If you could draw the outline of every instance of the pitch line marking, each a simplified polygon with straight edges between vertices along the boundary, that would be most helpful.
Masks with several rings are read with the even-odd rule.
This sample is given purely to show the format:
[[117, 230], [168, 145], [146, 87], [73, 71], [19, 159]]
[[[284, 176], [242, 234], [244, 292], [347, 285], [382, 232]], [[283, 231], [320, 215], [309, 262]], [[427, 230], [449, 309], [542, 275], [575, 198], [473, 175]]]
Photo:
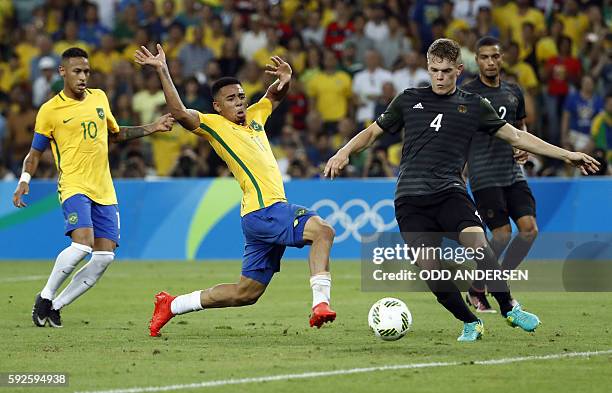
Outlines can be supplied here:
[[[118, 389], [77, 392], [78, 393], [137, 393], [160, 392], [191, 389], [215, 387], [220, 386], [248, 384], [289, 380], [314, 378], [383, 371], [429, 368], [444, 367], [466, 365], [469, 363], [457, 361], [447, 362], [413, 363], [409, 364], [380, 366], [374, 367], [335, 370], [294, 374], [287, 374], [246, 378], [206, 381], [188, 384], [179, 384], [163, 386], [138, 387]], [[484, 365], [495, 365], [529, 361], [551, 360], [580, 357], [598, 356], [612, 354], [612, 350], [600, 350], [602, 351], [574, 352], [533, 356], [494, 359], [477, 361], [472, 362], [473, 364]]]
[[0, 283], [22, 282], [29, 281], [34, 281], [47, 278], [49, 276], [41, 275], [30, 275], [28, 276], [20, 276], [8, 277], [0, 278]]

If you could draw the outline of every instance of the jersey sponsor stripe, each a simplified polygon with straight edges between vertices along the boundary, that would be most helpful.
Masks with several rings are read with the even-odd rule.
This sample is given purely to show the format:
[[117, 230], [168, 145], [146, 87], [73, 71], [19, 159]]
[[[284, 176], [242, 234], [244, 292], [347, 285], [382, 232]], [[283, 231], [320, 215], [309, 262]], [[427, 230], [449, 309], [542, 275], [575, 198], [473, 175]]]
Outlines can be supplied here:
[[234, 159], [244, 171], [247, 175], [251, 181], [256, 191], [257, 195], [258, 201], [260, 208], [264, 208], [263, 196], [260, 188], [255, 178], [252, 173], [245, 164], [231, 148], [227, 144], [216, 131], [209, 127], [204, 123], [200, 123], [200, 128], [211, 135]]

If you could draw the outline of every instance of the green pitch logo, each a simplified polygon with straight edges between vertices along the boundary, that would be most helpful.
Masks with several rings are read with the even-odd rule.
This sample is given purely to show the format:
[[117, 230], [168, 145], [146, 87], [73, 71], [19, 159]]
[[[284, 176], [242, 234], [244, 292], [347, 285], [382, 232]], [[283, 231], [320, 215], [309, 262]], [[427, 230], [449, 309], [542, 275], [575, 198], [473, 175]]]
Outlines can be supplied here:
[[97, 112], [98, 115], [101, 120], [103, 120], [105, 116], [103, 108], [96, 108]]
[[77, 224], [78, 220], [78, 214], [76, 213], [71, 213], [68, 217], [68, 221], [70, 225], [74, 225]]

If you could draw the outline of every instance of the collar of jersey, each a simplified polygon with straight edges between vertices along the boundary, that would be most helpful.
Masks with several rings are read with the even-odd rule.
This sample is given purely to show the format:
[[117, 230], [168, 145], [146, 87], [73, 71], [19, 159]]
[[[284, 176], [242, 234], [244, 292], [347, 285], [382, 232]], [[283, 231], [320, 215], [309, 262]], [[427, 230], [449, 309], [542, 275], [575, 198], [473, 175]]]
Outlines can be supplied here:
[[87, 96], [92, 95], [86, 91], [85, 92], [85, 96], [83, 100], [77, 100], [73, 98], [68, 97], [65, 93], [64, 95], [63, 88], [62, 91], [61, 91], [57, 94], [60, 95], [60, 98], [63, 98], [64, 101], [69, 102], [83, 103], [89, 97]]

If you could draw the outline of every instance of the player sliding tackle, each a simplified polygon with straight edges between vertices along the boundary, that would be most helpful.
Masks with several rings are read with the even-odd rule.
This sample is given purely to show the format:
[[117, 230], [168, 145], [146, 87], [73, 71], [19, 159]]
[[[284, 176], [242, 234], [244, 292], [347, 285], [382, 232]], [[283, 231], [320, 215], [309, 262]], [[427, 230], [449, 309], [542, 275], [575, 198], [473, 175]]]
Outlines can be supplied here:
[[[374, 123], [354, 137], [327, 162], [324, 174], [333, 178], [348, 164], [350, 154], [361, 151], [370, 146], [384, 132], [396, 133], [403, 129], [404, 143], [395, 198], [396, 219], [406, 243], [435, 247], [441, 244], [440, 232], [453, 233], [464, 246], [483, 250], [484, 256], [479, 262], [479, 268], [485, 270], [500, 270], [495, 254], [487, 242], [482, 224], [472, 200], [468, 197], [461, 172], [466, 160], [471, 140], [478, 132], [493, 135], [522, 150], [563, 160], [580, 168], [585, 175], [598, 169], [598, 162], [586, 154], [568, 151], [547, 143], [531, 134], [516, 128], [499, 117], [490, 104], [480, 96], [457, 89], [456, 82], [463, 69], [459, 44], [449, 39], [438, 39], [428, 49], [427, 58], [431, 87], [406, 89], [393, 100], [387, 109]], [[484, 331], [482, 322], [469, 310], [454, 282], [447, 280], [426, 282], [438, 301], [458, 319], [465, 323], [459, 341], [476, 341]], [[537, 316], [523, 310], [520, 304], [513, 305], [511, 295], [506, 282], [499, 280], [486, 283], [499, 305], [502, 314], [512, 326], [517, 326], [527, 331], [534, 331], [540, 323]], [[422, 259], [417, 262], [421, 269], [440, 269], [439, 261]]]
[[138, 64], [151, 66], [156, 69], [161, 80], [167, 104], [174, 118], [185, 128], [209, 141], [216, 152], [226, 163], [242, 188], [243, 196], [241, 207], [242, 228], [246, 241], [241, 277], [237, 283], [223, 284], [176, 297], [164, 292], [157, 293], [153, 316], [150, 323], [150, 336], [158, 336], [162, 327], [175, 315], [211, 308], [236, 307], [254, 304], [266, 289], [274, 274], [280, 270], [280, 261], [287, 245], [300, 248], [307, 244], [311, 245], [309, 260], [311, 275], [310, 282], [313, 293], [313, 304], [310, 326], [321, 327], [324, 323], [333, 321], [337, 314], [329, 308], [330, 299], [331, 277], [329, 269], [329, 254], [335, 234], [333, 228], [313, 212], [301, 206], [289, 204], [285, 196], [282, 178], [263, 126], [273, 110], [277, 107], [288, 91], [292, 73], [290, 66], [279, 57], [271, 57], [273, 65], [267, 65], [266, 72], [278, 78], [269, 88], [261, 100], [247, 108], [245, 94], [239, 80], [232, 78], [221, 78], [212, 85], [213, 106], [217, 114], [203, 114], [195, 110], [185, 108], [171, 79], [162, 47], [157, 44], [158, 55], [154, 55], [145, 47], [135, 53], [135, 59]]

